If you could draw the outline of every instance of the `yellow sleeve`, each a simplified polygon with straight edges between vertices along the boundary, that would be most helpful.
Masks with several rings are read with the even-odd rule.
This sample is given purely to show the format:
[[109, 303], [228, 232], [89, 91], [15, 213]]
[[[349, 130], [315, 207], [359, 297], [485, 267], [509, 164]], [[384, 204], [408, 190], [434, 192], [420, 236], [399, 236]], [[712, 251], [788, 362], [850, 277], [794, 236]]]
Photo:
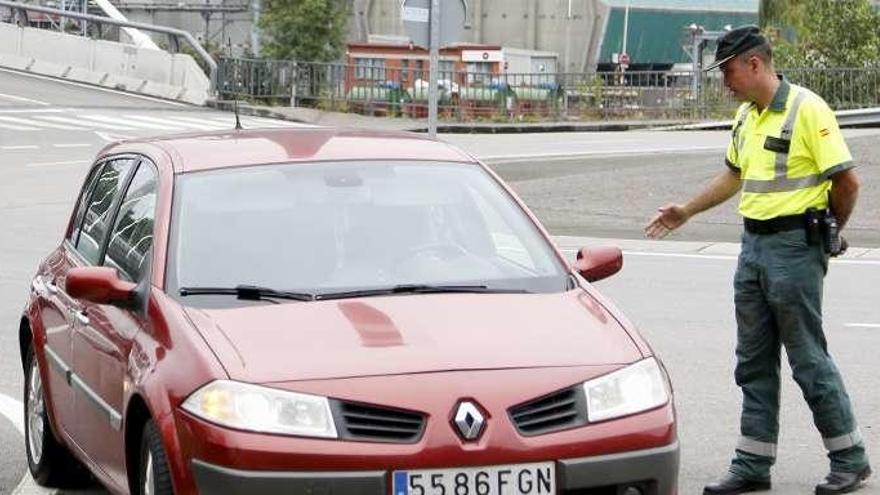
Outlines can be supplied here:
[[835, 115], [828, 105], [822, 100], [818, 98], [808, 98], [800, 110], [804, 112], [803, 119], [803, 138], [820, 174], [827, 179], [836, 173], [853, 167], [852, 157], [840, 129]]

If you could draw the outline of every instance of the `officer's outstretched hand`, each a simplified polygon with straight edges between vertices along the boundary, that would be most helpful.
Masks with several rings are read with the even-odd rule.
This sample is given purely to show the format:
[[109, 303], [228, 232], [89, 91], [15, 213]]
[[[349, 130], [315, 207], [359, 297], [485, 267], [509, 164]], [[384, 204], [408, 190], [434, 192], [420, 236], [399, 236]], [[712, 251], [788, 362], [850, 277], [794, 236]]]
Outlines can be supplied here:
[[658, 208], [658, 213], [645, 227], [646, 236], [651, 239], [657, 239], [665, 237], [668, 233], [686, 223], [689, 217], [685, 209], [682, 205], [674, 204], [671, 204]]

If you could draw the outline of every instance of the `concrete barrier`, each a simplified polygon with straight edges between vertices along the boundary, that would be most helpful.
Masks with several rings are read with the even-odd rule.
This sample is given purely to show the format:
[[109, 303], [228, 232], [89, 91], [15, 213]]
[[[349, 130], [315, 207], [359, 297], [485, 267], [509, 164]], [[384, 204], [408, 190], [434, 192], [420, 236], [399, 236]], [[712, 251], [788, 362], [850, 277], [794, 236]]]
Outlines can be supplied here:
[[191, 56], [135, 47], [127, 44], [92, 39], [40, 29], [0, 23], [0, 66], [44, 75], [201, 105], [205, 103], [210, 91], [210, 81]]

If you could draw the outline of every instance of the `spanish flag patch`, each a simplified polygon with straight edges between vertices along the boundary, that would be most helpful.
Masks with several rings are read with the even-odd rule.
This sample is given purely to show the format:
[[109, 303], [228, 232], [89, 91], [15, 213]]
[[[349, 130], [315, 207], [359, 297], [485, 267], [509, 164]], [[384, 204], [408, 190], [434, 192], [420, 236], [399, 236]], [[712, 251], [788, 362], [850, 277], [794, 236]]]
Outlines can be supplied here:
[[819, 131], [821, 137], [826, 137], [830, 134], [830, 130], [826, 128], [824, 128]]

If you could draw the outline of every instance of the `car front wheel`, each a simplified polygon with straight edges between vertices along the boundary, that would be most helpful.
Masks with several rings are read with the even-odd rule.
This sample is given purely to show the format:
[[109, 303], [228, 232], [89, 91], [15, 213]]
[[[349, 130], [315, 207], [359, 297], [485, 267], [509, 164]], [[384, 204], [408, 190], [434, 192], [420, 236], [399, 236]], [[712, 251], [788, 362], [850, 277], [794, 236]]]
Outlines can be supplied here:
[[78, 487], [88, 484], [91, 478], [88, 472], [78, 460], [74, 459], [68, 450], [56, 440], [49, 422], [44, 390], [38, 362], [31, 345], [27, 355], [24, 393], [25, 439], [26, 452], [30, 473], [39, 485], [54, 487]]
[[145, 425], [143, 430], [140, 453], [140, 460], [139, 495], [173, 495], [173, 490], [170, 471], [165, 453], [157, 427], [153, 421], [149, 420]]

